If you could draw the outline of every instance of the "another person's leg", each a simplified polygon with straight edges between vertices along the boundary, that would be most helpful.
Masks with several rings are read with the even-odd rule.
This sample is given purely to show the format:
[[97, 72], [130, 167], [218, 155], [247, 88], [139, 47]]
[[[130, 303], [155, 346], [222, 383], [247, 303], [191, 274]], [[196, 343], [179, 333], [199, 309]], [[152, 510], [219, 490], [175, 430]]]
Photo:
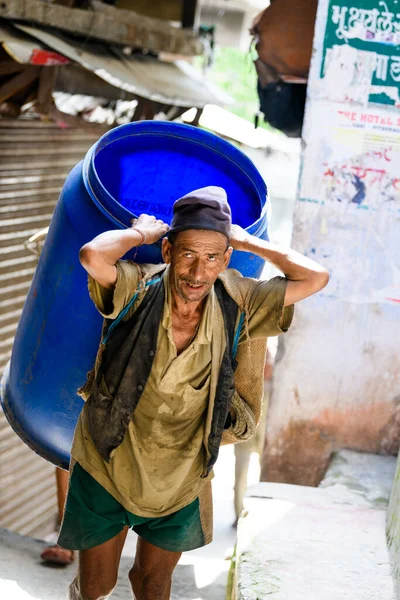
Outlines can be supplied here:
[[235, 525], [239, 518], [243, 509], [243, 500], [247, 485], [247, 480], [250, 457], [254, 449], [252, 440], [236, 444], [234, 448], [235, 456], [235, 473], [234, 496], [234, 505], [236, 517]]
[[[58, 545], [52, 545], [45, 548], [41, 554], [41, 559], [47, 563], [63, 565], [67, 565], [73, 562], [75, 557], [74, 551], [63, 548]], [[61, 524], [63, 516], [66, 497], [68, 488], [69, 472], [56, 467], [57, 498], [58, 506], [58, 526]]]
[[68, 489], [69, 475], [69, 471], [64, 470], [56, 467], [56, 478], [57, 490], [58, 512], [58, 519], [59, 525], [61, 524], [64, 512], [65, 503]]
[[[110, 540], [98, 546], [79, 552], [79, 557], [78, 574], [70, 586], [69, 591], [69, 600], [105, 600], [110, 597], [117, 582], [119, 565], [121, 556], [127, 533], [129, 527], [125, 527], [120, 533]], [[154, 600], [158, 596], [152, 596]]]
[[139, 537], [138, 540], [134, 564], [129, 574], [129, 576], [135, 600], [169, 600], [170, 598], [172, 575], [182, 553], [180, 552], [173, 552], [161, 549]]
[[257, 452], [261, 463], [262, 456], [265, 443], [266, 433], [267, 413], [271, 387], [271, 383], [273, 372], [274, 354], [267, 349], [266, 361], [264, 371], [264, 388], [263, 403], [261, 412], [260, 421], [255, 434], [250, 440], [235, 445], [235, 474], [234, 497], [234, 503], [237, 522], [243, 509], [243, 500], [247, 485], [247, 479], [250, 457], [253, 452]]

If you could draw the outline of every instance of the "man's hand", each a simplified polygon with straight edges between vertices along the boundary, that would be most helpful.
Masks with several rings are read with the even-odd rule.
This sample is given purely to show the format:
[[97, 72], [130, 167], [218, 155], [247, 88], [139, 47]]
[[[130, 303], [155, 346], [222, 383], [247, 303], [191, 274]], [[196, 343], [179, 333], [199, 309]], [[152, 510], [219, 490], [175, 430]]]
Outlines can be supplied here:
[[243, 228], [238, 225], [233, 225], [231, 226], [229, 242], [232, 247], [237, 250], [242, 250], [251, 237]]
[[235, 249], [253, 253], [268, 261], [281, 271], [289, 281], [287, 285], [284, 304], [287, 306], [304, 299], [319, 291], [326, 286], [329, 280], [328, 272], [320, 265], [311, 259], [289, 248], [285, 249], [281, 247], [253, 236], [237, 225], [232, 225], [230, 235], [230, 244]]
[[117, 270], [115, 265], [117, 261], [133, 248], [143, 244], [152, 244], [165, 235], [169, 228], [167, 224], [153, 216], [143, 214], [136, 219], [130, 228], [123, 230], [115, 230], [104, 232], [80, 249], [80, 260], [82, 265], [86, 270], [99, 284], [108, 289], [112, 289], [116, 283], [117, 277]]
[[152, 244], [156, 242], [168, 232], [169, 226], [164, 222], [160, 219], [156, 219], [156, 217], [145, 214], [141, 214], [137, 219], [133, 219], [131, 222], [132, 229], [139, 231], [143, 234], [143, 244]]

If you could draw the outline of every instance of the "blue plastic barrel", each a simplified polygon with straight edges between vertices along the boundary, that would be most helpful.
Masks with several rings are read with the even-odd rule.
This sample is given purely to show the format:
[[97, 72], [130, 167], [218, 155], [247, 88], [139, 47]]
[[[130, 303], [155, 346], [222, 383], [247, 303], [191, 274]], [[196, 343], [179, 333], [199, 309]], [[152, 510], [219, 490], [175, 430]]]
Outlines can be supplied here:
[[[260, 238], [267, 239], [267, 192], [266, 185], [252, 162], [234, 146], [212, 134], [193, 127], [165, 122], [144, 121], [139, 123], [123, 125], [108, 132], [89, 150], [83, 162], [78, 164], [68, 176], [55, 210], [40, 260], [23, 311], [15, 339], [11, 360], [3, 376], [1, 398], [4, 411], [10, 424], [27, 445], [44, 458], [63, 468], [67, 468], [74, 429], [83, 402], [75, 393], [93, 365], [100, 337], [102, 320], [88, 296], [86, 274], [78, 259], [79, 248], [101, 232], [111, 229], [129, 227], [134, 214], [149, 213], [170, 222], [173, 201], [194, 189], [214, 184], [226, 189], [233, 216], [233, 221]], [[230, 264], [247, 276], [259, 277], [263, 267], [263, 260], [245, 253], [234, 252]], [[160, 245], [139, 247], [135, 261], [140, 262], [161, 262]]]

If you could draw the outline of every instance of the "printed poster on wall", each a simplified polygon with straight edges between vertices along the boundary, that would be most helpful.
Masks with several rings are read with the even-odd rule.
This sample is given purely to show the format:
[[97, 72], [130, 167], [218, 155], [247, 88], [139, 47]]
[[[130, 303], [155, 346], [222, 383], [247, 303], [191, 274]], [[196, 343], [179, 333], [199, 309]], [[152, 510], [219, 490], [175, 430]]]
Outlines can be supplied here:
[[317, 39], [321, 40], [321, 51], [315, 54], [319, 63], [312, 68], [308, 91], [309, 95], [303, 137], [305, 144], [303, 155], [299, 201], [294, 225], [295, 237], [299, 249], [321, 261], [332, 272], [329, 286], [320, 294], [344, 301], [348, 307], [358, 305], [384, 306], [387, 318], [398, 318], [397, 310], [400, 303], [400, 81], [400, 1], [366, 0], [360, 3], [342, 0], [326, 0], [327, 7], [322, 0], [320, 14], [327, 15], [325, 22], [320, 18]]
[[307, 110], [312, 117], [307, 119], [303, 135], [307, 143], [301, 186], [301, 199], [318, 202], [329, 201], [354, 204], [362, 208], [372, 208], [384, 203], [400, 209], [400, 0], [366, 0], [359, 4], [340, 0], [330, 0], [323, 44], [322, 57], [318, 79], [310, 82], [310, 105]]
[[326, 97], [333, 101], [337, 100], [354, 103], [364, 106], [383, 105], [400, 108], [400, 3], [396, 0], [364, 0], [358, 4], [341, 0], [330, 0], [328, 18], [326, 26], [320, 76]]

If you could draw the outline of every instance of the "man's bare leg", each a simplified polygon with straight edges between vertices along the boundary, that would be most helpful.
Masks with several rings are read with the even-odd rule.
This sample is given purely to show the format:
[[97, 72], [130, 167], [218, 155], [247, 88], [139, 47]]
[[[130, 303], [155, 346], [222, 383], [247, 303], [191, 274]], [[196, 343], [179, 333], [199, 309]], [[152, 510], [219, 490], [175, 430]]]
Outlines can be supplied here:
[[170, 600], [171, 584], [172, 574], [180, 558], [182, 553], [163, 550], [139, 537], [138, 540], [135, 560], [129, 576], [135, 600]]
[[126, 526], [122, 532], [110, 540], [100, 545], [90, 549], [79, 552], [78, 575], [72, 583], [70, 587], [70, 600], [106, 600], [111, 594], [117, 582], [119, 565], [122, 552], [128, 530]]

